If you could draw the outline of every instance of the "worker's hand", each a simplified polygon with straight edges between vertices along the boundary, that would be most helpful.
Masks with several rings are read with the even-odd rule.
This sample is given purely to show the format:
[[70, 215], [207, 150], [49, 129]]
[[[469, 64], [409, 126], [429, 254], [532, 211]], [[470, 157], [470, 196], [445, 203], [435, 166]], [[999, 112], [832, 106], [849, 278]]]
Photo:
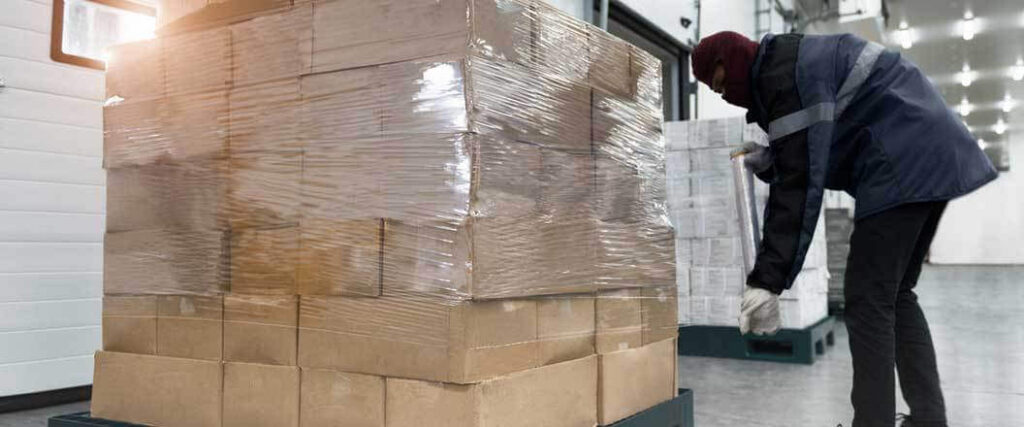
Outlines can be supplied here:
[[744, 154], [744, 164], [755, 174], [759, 174], [769, 169], [773, 163], [773, 157], [770, 151], [767, 147], [751, 142], [746, 142], [738, 152]]
[[743, 294], [739, 324], [741, 335], [750, 332], [756, 335], [771, 335], [777, 332], [781, 326], [781, 319], [779, 309], [778, 295], [764, 289], [746, 286]]

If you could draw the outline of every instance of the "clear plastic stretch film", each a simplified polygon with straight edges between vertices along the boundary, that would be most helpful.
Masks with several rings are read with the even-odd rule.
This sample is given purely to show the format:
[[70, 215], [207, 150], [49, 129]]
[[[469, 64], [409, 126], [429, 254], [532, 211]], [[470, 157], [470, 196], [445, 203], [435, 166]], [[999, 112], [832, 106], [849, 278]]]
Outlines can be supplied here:
[[760, 242], [760, 235], [761, 231], [755, 191], [752, 171], [745, 164], [746, 154], [739, 153], [731, 156], [734, 189], [743, 258], [744, 271], [749, 274], [753, 270]]
[[119, 47], [108, 65], [104, 160], [109, 175], [105, 289], [108, 294], [236, 294], [370, 298], [422, 298], [455, 306], [469, 300], [665, 287], [675, 283], [674, 231], [667, 220], [660, 61], [637, 48], [562, 13], [540, 0], [410, 0], [401, 2], [351, 1], [300, 2], [264, 11]]

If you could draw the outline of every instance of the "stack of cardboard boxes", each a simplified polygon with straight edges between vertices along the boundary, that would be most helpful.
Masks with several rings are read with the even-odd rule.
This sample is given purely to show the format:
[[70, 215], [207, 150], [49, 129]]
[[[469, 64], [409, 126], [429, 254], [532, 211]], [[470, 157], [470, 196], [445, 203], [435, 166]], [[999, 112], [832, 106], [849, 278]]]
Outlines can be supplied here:
[[109, 62], [105, 121], [105, 164], [108, 174], [103, 351], [96, 355], [93, 416], [163, 426], [511, 426], [588, 426], [613, 422], [675, 396], [677, 320], [673, 230], [666, 217], [660, 62], [643, 51], [535, 0], [407, 0], [396, 2], [334, 0], [212, 3], [163, 27], [161, 38], [120, 47]]
[[[746, 124], [742, 117], [666, 123], [665, 132], [667, 150], [669, 212], [677, 231], [676, 247], [678, 315], [681, 324], [725, 326], [737, 326], [742, 296], [746, 280], [743, 260], [730, 153], [747, 142], [767, 145], [767, 136], [754, 124]], [[780, 306], [783, 328], [805, 328], [827, 316], [828, 271], [826, 265], [824, 234], [824, 221], [820, 219], [801, 272], [791, 288], [780, 296]], [[755, 179], [755, 195], [760, 212], [764, 209], [768, 196], [768, 185]]]

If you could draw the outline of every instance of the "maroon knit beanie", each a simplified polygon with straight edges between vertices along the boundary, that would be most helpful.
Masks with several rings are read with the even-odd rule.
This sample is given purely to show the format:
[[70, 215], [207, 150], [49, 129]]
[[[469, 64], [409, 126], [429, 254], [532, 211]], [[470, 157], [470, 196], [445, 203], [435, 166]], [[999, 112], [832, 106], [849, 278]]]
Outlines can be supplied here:
[[703, 38], [691, 54], [693, 73], [699, 81], [711, 86], [716, 64], [720, 63], [724, 66], [725, 75], [723, 99], [731, 104], [750, 109], [752, 105], [751, 81], [751, 68], [756, 57], [759, 44], [740, 34], [728, 30]]

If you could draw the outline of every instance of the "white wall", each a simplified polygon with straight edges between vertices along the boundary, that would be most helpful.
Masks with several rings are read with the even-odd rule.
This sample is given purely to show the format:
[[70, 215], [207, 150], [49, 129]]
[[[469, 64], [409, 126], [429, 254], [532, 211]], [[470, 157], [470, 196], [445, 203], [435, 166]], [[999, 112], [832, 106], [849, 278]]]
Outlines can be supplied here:
[[[697, 13], [696, 0], [620, 0], [622, 4], [645, 18], [681, 43], [688, 44], [691, 40], [696, 43], [696, 21]], [[681, 20], [684, 16], [694, 21], [688, 29], [681, 26]], [[597, 3], [601, 0], [593, 0]]]
[[103, 74], [98, 71], [55, 63], [49, 59], [51, 0], [3, 0], [0, 15], [0, 75], [8, 86], [0, 90], [0, 397], [89, 384], [92, 379], [92, 353], [100, 347], [102, 240], [104, 228], [105, 176], [101, 167]]
[[1009, 142], [1011, 165], [1011, 171], [1000, 174], [997, 180], [975, 192], [950, 203], [941, 222], [931, 249], [931, 262], [942, 264], [1024, 264], [1024, 138], [1019, 137]]
[[585, 6], [583, 0], [545, 0], [549, 3], [557, 7], [563, 11], [579, 19], [584, 19]]

